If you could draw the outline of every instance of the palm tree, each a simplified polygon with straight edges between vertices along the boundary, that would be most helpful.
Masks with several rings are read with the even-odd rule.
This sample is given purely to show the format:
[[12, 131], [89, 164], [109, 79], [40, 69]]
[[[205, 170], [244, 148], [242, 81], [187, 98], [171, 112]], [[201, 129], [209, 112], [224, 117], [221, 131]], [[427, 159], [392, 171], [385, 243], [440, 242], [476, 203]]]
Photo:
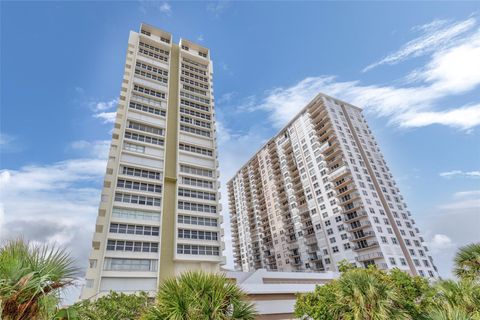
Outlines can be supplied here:
[[9, 241], [0, 248], [0, 318], [6, 320], [37, 320], [50, 318], [56, 311], [60, 290], [72, 284], [77, 273], [77, 269], [73, 267], [73, 261], [64, 250], [46, 245], [32, 245], [20, 239], [19, 240]]
[[149, 320], [169, 319], [174, 320], [191, 320], [195, 319], [204, 320], [224, 320], [228, 319], [237, 320], [254, 320], [256, 315], [252, 304], [245, 301], [245, 295], [235, 284], [226, 279], [223, 275], [200, 272], [186, 272], [179, 277], [166, 280], [160, 287], [157, 297], [156, 305], [147, 312], [142, 319]]
[[474, 280], [480, 280], [480, 243], [473, 243], [468, 245], [461, 248], [457, 253], [454, 260], [455, 267], [454, 271], [457, 276], [461, 279]]
[[383, 281], [377, 270], [355, 270], [355, 269], [343, 274], [341, 278], [337, 281], [335, 291], [334, 289], [335, 302], [330, 308], [334, 319], [369, 320], [388, 320], [410, 319], [410, 317], [400, 306], [399, 297], [395, 289], [390, 286], [387, 282]]
[[480, 319], [480, 284], [466, 280], [462, 280], [458, 282], [451, 280], [444, 280], [436, 284], [436, 295], [434, 298], [433, 310], [432, 314], [437, 316], [442, 315], [447, 318], [451, 318], [464, 316], [468, 319]]

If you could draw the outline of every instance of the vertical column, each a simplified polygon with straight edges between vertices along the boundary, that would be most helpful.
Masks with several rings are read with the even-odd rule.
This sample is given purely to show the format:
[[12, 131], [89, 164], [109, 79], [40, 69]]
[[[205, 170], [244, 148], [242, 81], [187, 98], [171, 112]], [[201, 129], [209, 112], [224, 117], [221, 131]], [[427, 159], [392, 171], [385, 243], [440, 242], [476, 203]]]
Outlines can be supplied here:
[[411, 257], [405, 244], [403, 236], [401, 235], [387, 202], [375, 175], [368, 158], [357, 135], [356, 131], [351, 121], [345, 105], [342, 104], [341, 107], [347, 122], [349, 128], [360, 152], [362, 158], [367, 168], [367, 170], [371, 178], [377, 193], [386, 213], [391, 226], [398, 241], [402, 251], [405, 257], [411, 273], [413, 275], [417, 275], [417, 272]]
[[163, 186], [164, 190], [163, 201], [161, 227], [160, 258], [159, 269], [159, 283], [170, 277], [174, 276], [175, 232], [176, 232], [175, 223], [177, 200], [177, 176], [178, 132], [178, 107], [179, 85], [179, 47], [172, 44], [170, 58], [169, 84], [165, 146], [164, 185]]

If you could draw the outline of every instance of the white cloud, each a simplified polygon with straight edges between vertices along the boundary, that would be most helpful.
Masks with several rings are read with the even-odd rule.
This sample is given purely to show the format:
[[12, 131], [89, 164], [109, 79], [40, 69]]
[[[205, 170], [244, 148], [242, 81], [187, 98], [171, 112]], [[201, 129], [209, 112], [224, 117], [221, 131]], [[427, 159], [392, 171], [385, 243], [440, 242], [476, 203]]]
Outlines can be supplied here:
[[480, 124], [480, 104], [477, 105], [461, 107], [457, 109], [442, 111], [421, 112], [405, 114], [404, 116], [400, 116], [400, 126], [405, 127], [421, 127], [436, 124], [444, 125], [465, 130], [472, 128]]
[[439, 267], [441, 275], [448, 278], [452, 278], [453, 261], [455, 254], [459, 247], [478, 240], [478, 227], [480, 224], [480, 191], [474, 190], [467, 190], [454, 193], [449, 201], [432, 208], [431, 212], [423, 215], [420, 215], [416, 218], [419, 228], [424, 231], [424, 236], [432, 251], [435, 264]]
[[474, 209], [478, 210], [478, 217], [480, 217], [480, 190], [468, 190], [454, 193], [453, 196], [454, 201], [449, 203], [445, 204], [439, 206], [440, 209], [455, 211], [455, 210]]
[[94, 158], [101, 159], [106, 159], [107, 157], [111, 142], [110, 140], [99, 140], [93, 141], [79, 140], [71, 143], [70, 146], [71, 149], [80, 151], [83, 155], [87, 155]]
[[155, 9], [164, 14], [169, 17], [172, 13], [172, 10], [171, 5], [167, 2], [164, 1], [162, 2], [151, 0], [139, 0], [139, 10], [144, 14], [148, 13], [150, 8], [151, 9]]
[[108, 110], [109, 110], [115, 107], [118, 103], [118, 98], [116, 98], [109, 101], [93, 103], [93, 110], [97, 112]]
[[264, 110], [270, 113], [270, 119], [275, 127], [281, 127], [286, 123], [320, 91], [339, 98], [361, 107], [371, 114], [378, 117], [387, 117], [391, 125], [407, 128], [421, 127], [435, 124], [447, 126], [466, 131], [480, 124], [480, 104], [477, 100], [474, 104], [442, 106], [441, 100], [466, 93], [478, 88], [480, 84], [480, 52], [480, 31], [458, 40], [454, 46], [437, 51], [431, 58], [424, 68], [411, 72], [407, 77], [409, 83], [402, 85], [365, 85], [358, 81], [340, 81], [334, 76], [327, 75], [314, 77], [308, 77], [289, 87], [282, 87], [273, 89], [266, 92], [264, 97], [248, 103], [247, 111]]
[[0, 133], [0, 144], [1, 152], [5, 154], [8, 153], [14, 153], [22, 151], [24, 147], [18, 140], [17, 136], [16, 136], [9, 134], [4, 133]]
[[171, 9], [171, 5], [167, 2], [163, 2], [158, 6], [158, 10], [161, 12], [166, 13], [164, 14], [170, 15], [172, 11]]
[[454, 198], [464, 198], [462, 199], [469, 198], [476, 198], [474, 197], [480, 198], [480, 190], [470, 190], [468, 191], [463, 191], [454, 193]]
[[469, 171], [455, 170], [451, 170], [453, 171], [442, 172], [438, 174], [442, 177], [449, 178], [461, 177], [466, 178], [480, 178], [480, 171]]
[[412, 57], [416, 57], [433, 52], [452, 44], [461, 36], [473, 28], [476, 23], [476, 19], [472, 17], [463, 21], [449, 23], [444, 20], [434, 20], [433, 22], [412, 29], [424, 32], [421, 36], [410, 41], [405, 44], [397, 51], [376, 62], [371, 64], [363, 69], [364, 72], [381, 65], [386, 64], [395, 64]]
[[439, 251], [452, 248], [454, 245], [453, 241], [446, 235], [442, 234], [435, 234], [432, 238], [428, 243], [428, 247], [435, 253], [439, 252]]
[[227, 103], [231, 102], [233, 98], [237, 95], [237, 92], [233, 91], [232, 92], [228, 92], [221, 95], [219, 99], [217, 99], [217, 103], [220, 104]]
[[117, 107], [118, 102], [118, 98], [115, 98], [108, 101], [92, 102], [89, 103], [91, 109], [92, 109], [93, 113], [93, 117], [99, 119], [103, 120], [103, 123], [111, 123], [115, 122], [116, 112], [116, 111], [117, 110], [108, 112], [108, 110], [110, 110]]
[[[105, 143], [101, 142], [93, 142], [79, 141], [72, 144], [72, 148], [80, 150], [91, 157], [76, 158], [49, 164], [23, 166], [15, 170], [6, 169], [0, 171], [0, 240], [11, 239], [21, 236], [28, 240], [40, 243], [55, 243], [68, 249], [75, 261], [76, 266], [82, 270], [86, 267], [100, 196], [100, 189], [106, 166], [106, 155], [104, 151], [100, 151]], [[73, 289], [68, 292], [68, 302], [72, 302], [78, 295], [78, 289]]]
[[212, 14], [216, 17], [218, 18], [222, 14], [230, 7], [231, 3], [230, 1], [226, 0], [219, 0], [221, 1], [216, 1], [208, 2], [206, 8], [207, 12], [211, 13]]
[[92, 116], [94, 116], [94, 118], [102, 119], [103, 121], [103, 123], [114, 123], [116, 118], [116, 111], [114, 112], [106, 112], [96, 113]]

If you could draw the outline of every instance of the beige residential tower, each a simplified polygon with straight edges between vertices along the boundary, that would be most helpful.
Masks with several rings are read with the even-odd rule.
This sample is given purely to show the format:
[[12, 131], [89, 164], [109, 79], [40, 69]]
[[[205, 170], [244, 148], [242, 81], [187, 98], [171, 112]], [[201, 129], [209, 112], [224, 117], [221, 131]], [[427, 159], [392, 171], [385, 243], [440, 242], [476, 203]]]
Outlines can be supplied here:
[[170, 33], [142, 24], [139, 32], [130, 32], [124, 74], [107, 166], [86, 278], [81, 298], [93, 298], [111, 290], [129, 293], [142, 290], [154, 293], [162, 280], [188, 270], [218, 271], [220, 264], [224, 263], [219, 196], [218, 170], [213, 92], [212, 85], [212, 66], [209, 49], [182, 39], [178, 45], [174, 44]]

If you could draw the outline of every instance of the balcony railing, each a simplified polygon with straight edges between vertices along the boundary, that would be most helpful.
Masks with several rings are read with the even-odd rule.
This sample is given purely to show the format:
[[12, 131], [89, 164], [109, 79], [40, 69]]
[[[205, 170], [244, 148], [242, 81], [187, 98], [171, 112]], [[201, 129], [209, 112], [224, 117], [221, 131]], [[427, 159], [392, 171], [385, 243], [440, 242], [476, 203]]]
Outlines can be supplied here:
[[359, 251], [366, 250], [375, 247], [379, 246], [378, 241], [370, 241], [365, 245], [358, 245], [352, 249], [355, 251]]
[[350, 173], [350, 169], [345, 165], [341, 166], [329, 174], [329, 176], [332, 181], [335, 180], [345, 174]]
[[375, 232], [373, 231], [366, 231], [365, 233], [364, 231], [362, 235], [352, 236], [348, 238], [350, 242], [351, 241], [357, 241], [365, 239], [369, 237], [373, 237], [375, 236]]

